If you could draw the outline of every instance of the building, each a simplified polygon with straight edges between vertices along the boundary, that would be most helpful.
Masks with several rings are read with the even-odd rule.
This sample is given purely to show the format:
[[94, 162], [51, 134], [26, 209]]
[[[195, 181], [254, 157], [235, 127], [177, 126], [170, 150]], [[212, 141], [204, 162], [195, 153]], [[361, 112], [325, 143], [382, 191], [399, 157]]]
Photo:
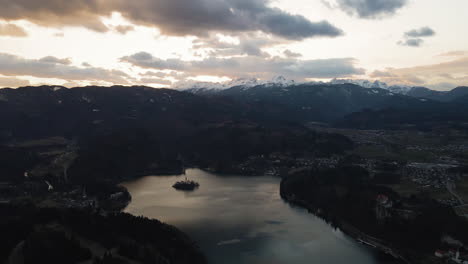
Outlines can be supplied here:
[[440, 250], [436, 250], [435, 252], [435, 256], [439, 258], [443, 258], [446, 257], [447, 253], [444, 251]]
[[391, 216], [390, 211], [389, 209], [393, 207], [393, 202], [390, 200], [388, 196], [381, 194], [376, 197], [376, 208], [375, 206], [376, 213], [376, 217], [379, 222], [382, 222], [387, 218]]

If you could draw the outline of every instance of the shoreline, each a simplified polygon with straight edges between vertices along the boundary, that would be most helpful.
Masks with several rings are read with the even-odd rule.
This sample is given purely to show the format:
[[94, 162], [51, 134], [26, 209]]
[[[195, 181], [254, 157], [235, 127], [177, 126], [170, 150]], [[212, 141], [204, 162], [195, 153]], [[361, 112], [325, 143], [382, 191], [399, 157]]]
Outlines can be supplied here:
[[[300, 207], [306, 209], [310, 213], [328, 223], [332, 228], [336, 228], [342, 232], [347, 236], [351, 238], [358, 243], [366, 245], [373, 248], [379, 252], [384, 254], [390, 256], [400, 263], [413, 264], [404, 257], [395, 249], [388, 246], [384, 245], [385, 242], [376, 238], [373, 238], [347, 223], [342, 221], [336, 222], [331, 221], [321, 215], [316, 213], [318, 209], [312, 206], [306, 202], [298, 199], [285, 198], [281, 193], [281, 184], [279, 185], [280, 191], [279, 196], [286, 202], [291, 205]], [[131, 195], [125, 187], [121, 185], [122, 183], [118, 185], [125, 188], [129, 194], [130, 198], [125, 205], [120, 211], [121, 213], [131, 202]], [[177, 177], [185, 174], [179, 175], [166, 175]], [[248, 175], [241, 175], [246, 177], [246, 180], [248, 180]]]
[[281, 198], [286, 202], [294, 206], [297, 206], [305, 209], [311, 214], [322, 219], [334, 228], [338, 229], [346, 235], [351, 238], [357, 242], [373, 248], [380, 252], [391, 256], [397, 261], [402, 261], [407, 264], [413, 264], [400, 254], [397, 249], [392, 248], [389, 246], [384, 245], [385, 242], [379, 239], [371, 237], [353, 226], [345, 222], [338, 220], [338, 222], [333, 221], [325, 217], [319, 213], [320, 209], [314, 207], [305, 201], [289, 197], [285, 197], [280, 193]]

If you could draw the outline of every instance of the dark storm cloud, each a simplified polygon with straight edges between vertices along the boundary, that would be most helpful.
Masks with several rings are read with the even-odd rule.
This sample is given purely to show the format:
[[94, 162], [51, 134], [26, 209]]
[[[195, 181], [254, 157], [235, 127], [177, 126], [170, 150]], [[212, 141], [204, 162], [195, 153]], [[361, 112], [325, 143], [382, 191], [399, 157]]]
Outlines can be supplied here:
[[302, 16], [289, 14], [277, 8], [268, 7], [269, 1], [263, 0], [155, 0], [125, 1], [121, 0], [118, 9], [126, 17], [134, 21], [158, 26], [164, 34], [205, 36], [208, 31], [226, 31], [230, 32], [243, 31], [261, 31], [290, 39], [302, 39], [311, 37], [322, 36], [334, 37], [343, 34], [340, 30], [326, 21], [312, 22]]
[[58, 26], [58, 27], [66, 25], [77, 26], [83, 26], [96, 31], [103, 32], [108, 30], [97, 15], [110, 15], [110, 10], [103, 9], [99, 3], [99, 0], [43, 0], [39, 1], [35, 0], [0, 0], [0, 18], [6, 20], [14, 20], [25, 19], [40, 25], [49, 26]]
[[435, 35], [435, 31], [429, 27], [426, 26], [419, 29], [417, 29], [411, 30], [405, 33], [405, 36], [411, 38], [428, 37], [433, 36]]
[[155, 57], [148, 53], [142, 52], [121, 58], [121, 61], [129, 63], [143, 68], [159, 70], [171, 70], [183, 72], [190, 75], [207, 75], [226, 76], [235, 78], [247, 76], [267, 78], [279, 75], [284, 75], [290, 78], [304, 79], [309, 78], [321, 78], [344, 77], [355, 75], [364, 74], [364, 70], [355, 66], [357, 60], [350, 58], [340, 58], [316, 60], [298, 60], [290, 58], [270, 57], [272, 58], [261, 58], [254, 56], [237, 57], [227, 58], [218, 58], [212, 57], [196, 61], [185, 61], [178, 59], [168, 59], [166, 60]]
[[289, 39], [293, 39], [298, 40], [310, 37], [319, 36], [328, 36], [330, 37], [342, 35], [344, 33], [332, 25], [328, 22], [324, 21], [313, 23], [308, 20], [304, 17], [299, 15], [291, 15], [279, 9], [266, 8], [258, 15], [253, 15], [253, 18], [258, 17], [258, 21], [253, 20], [252, 22], [258, 23], [259, 30]]
[[69, 65], [70, 63], [68, 59], [60, 59], [50, 56], [38, 60], [34, 59], [28, 59], [13, 55], [4, 53], [0, 53], [0, 74], [6, 76], [30, 76], [42, 78], [55, 78], [67, 80], [78, 80], [101, 81], [123, 84], [127, 84], [128, 75], [123, 72], [116, 70], [109, 70], [101, 68], [90, 67], [86, 68], [82, 68]]
[[399, 9], [405, 6], [408, 2], [408, 0], [337, 0], [336, 2], [339, 8], [351, 15], [355, 15], [362, 18], [372, 19], [379, 18], [395, 14]]
[[164, 35], [192, 35], [203, 36], [212, 31], [223, 32], [238, 32], [261, 31], [279, 36], [288, 39], [298, 40], [311, 37], [334, 37], [342, 35], [342, 31], [326, 21], [313, 22], [302, 16], [290, 14], [277, 8], [268, 7], [269, 0], [131, 0], [44, 0], [40, 1], [34, 0], [0, 0], [0, 18], [7, 20], [26, 19], [38, 24], [49, 26], [83, 26], [96, 31], [109, 31], [108, 27], [101, 22], [100, 16], [108, 16], [115, 10], [134, 23], [158, 27]]

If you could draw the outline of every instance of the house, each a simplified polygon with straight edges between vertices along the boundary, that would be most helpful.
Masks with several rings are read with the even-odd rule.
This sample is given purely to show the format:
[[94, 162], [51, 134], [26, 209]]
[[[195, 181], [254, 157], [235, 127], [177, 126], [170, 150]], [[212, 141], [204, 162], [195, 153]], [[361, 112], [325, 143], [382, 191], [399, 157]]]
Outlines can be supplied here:
[[385, 208], [391, 208], [393, 205], [392, 201], [390, 200], [388, 196], [381, 194], [379, 195], [378, 195], [376, 199], [377, 203], [377, 205], [381, 206]]
[[439, 258], [444, 258], [447, 254], [447, 253], [441, 250], [436, 250], [435, 252], [435, 256]]

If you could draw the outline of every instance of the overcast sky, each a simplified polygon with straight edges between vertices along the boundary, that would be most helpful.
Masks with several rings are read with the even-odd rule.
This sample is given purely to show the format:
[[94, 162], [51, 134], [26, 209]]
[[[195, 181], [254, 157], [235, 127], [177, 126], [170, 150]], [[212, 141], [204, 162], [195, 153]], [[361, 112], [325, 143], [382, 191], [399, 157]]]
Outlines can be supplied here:
[[107, 85], [118, 84], [163, 87], [174, 86], [181, 81], [223, 81], [240, 78], [270, 79], [279, 75], [299, 81], [345, 78], [378, 80], [394, 84], [421, 86], [444, 90], [468, 84], [468, 24], [466, 19], [468, 4], [465, 0], [226, 0], [0, 0], [0, 87], [12, 87], [43, 84], [65, 85], [69, 87], [92, 84]]

